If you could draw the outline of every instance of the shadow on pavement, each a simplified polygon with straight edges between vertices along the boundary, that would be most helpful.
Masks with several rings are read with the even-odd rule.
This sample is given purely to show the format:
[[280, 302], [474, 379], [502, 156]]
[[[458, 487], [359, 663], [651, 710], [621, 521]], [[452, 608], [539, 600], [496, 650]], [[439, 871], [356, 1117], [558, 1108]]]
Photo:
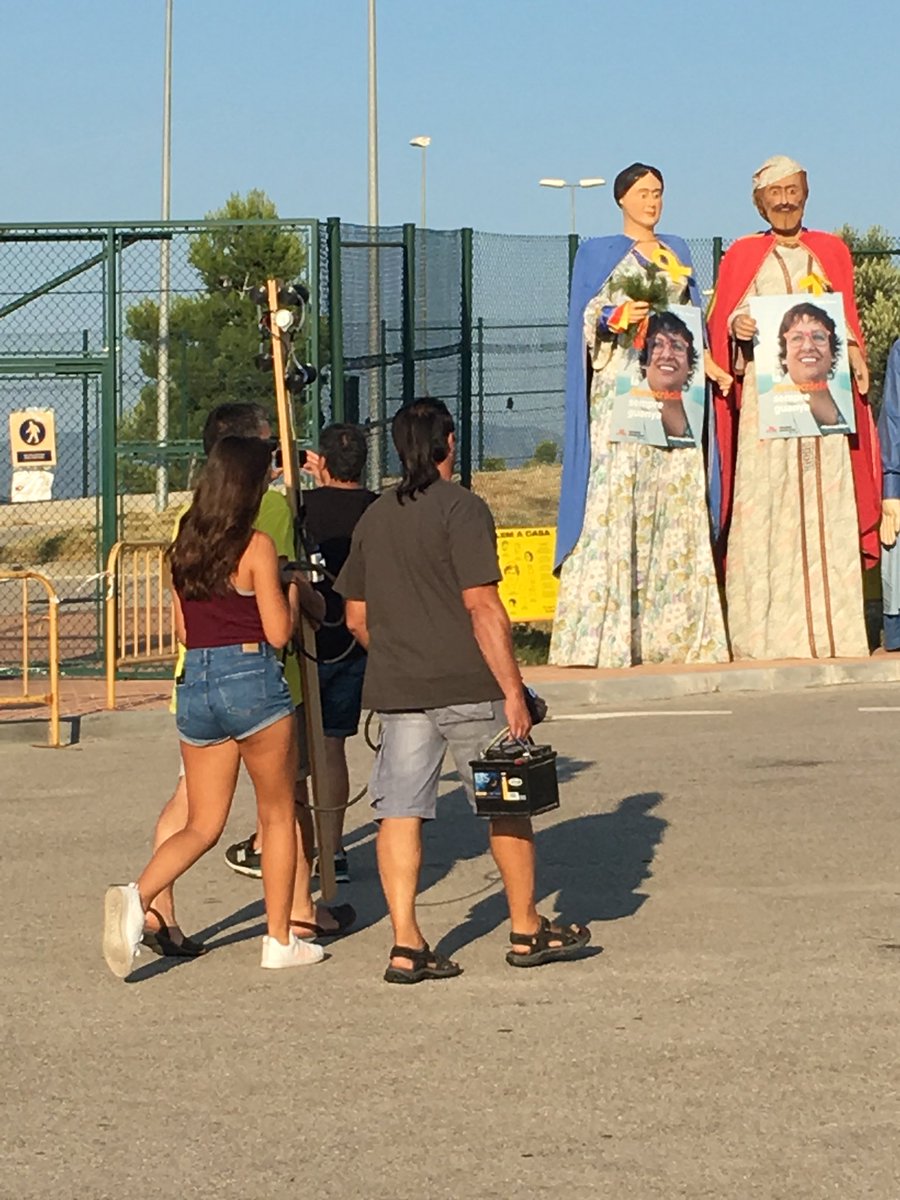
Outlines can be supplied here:
[[[195, 932], [189, 932], [189, 936], [195, 940], [206, 944], [210, 952], [247, 939], [261, 936], [266, 930], [263, 901], [259, 898], [208, 926]], [[199, 959], [155, 956], [146, 948], [142, 948], [143, 963], [127, 977], [126, 983], [136, 983], [147, 980], [199, 960]], [[216, 936], [230, 929], [236, 930], [224, 937]], [[256, 922], [249, 926], [244, 926], [247, 921]]]
[[[539, 908], [550, 914], [555, 909], [564, 920], [588, 924], [617, 920], [634, 915], [647, 899], [640, 886], [651, 874], [650, 866], [669, 822], [652, 812], [665, 798], [658, 791], [625, 796], [613, 812], [581, 815], [535, 831], [538, 866], [536, 893]], [[441, 916], [433, 911], [473, 899], [467, 919], [442, 937], [435, 948], [448, 956], [506, 924], [508, 909], [495, 865], [487, 859], [485, 873], [474, 885], [469, 879], [466, 893], [431, 900], [428, 893], [460, 862], [480, 858], [488, 848], [488, 821], [473, 817], [462, 787], [439, 798], [438, 819], [425, 825], [423, 833], [423, 861], [418, 905], [427, 937], [433, 938]], [[353, 882], [347, 890], [359, 916], [351, 935], [386, 919], [387, 913], [377, 873], [373, 823], [359, 827], [344, 840], [353, 850], [351, 861]], [[190, 933], [213, 951], [244, 940], [261, 936], [265, 931], [263, 902], [260, 897], [203, 929]], [[129, 977], [129, 982], [141, 982], [194, 960], [156, 957], [142, 965]], [[592, 764], [563, 759], [563, 779]], [[599, 953], [598, 946], [587, 953]]]
[[[579, 816], [535, 832], [538, 867], [536, 893], [539, 909], [555, 896], [555, 908], [564, 920], [586, 924], [617, 920], [634, 915], [648, 898], [639, 887], [652, 874], [649, 868], [668, 822], [651, 812], [665, 799], [660, 792], [633, 794], [622, 799], [614, 812]], [[439, 951], [450, 956], [468, 944], [506, 924], [508, 905], [500, 887], [472, 907], [467, 920], [440, 940]]]

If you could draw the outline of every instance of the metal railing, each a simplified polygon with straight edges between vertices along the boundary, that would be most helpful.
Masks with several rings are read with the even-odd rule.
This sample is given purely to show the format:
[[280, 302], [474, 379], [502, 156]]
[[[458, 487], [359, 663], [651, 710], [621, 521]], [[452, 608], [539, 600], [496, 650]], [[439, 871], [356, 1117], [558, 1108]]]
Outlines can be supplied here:
[[[44, 575], [30, 570], [1, 570], [0, 583], [21, 582], [22, 595], [21, 618], [22, 671], [21, 676], [22, 690], [20, 695], [0, 696], [0, 707], [32, 707], [36, 705], [47, 705], [50, 710], [48, 744], [57, 749], [60, 745], [59, 643], [59, 598], [52, 584]], [[47, 594], [48, 650], [47, 677], [50, 691], [42, 693], [33, 693], [28, 690], [33, 669], [31, 664], [32, 630], [32, 612], [29, 603], [29, 581], [39, 584]]]
[[114, 710], [116, 703], [116, 682], [119, 669], [159, 663], [175, 658], [177, 647], [171, 590], [164, 558], [168, 542], [134, 542], [120, 541], [113, 545], [107, 559], [105, 613], [106, 708]]

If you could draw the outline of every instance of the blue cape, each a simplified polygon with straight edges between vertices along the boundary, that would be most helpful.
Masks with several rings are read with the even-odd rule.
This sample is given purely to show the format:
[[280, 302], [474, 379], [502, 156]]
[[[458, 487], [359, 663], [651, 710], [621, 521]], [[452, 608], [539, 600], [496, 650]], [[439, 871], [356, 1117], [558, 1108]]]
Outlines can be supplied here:
[[[585, 240], [580, 246], [575, 259], [571, 281], [567, 349], [567, 368], [564, 447], [554, 569], [558, 573], [565, 559], [575, 547], [583, 527], [591, 456], [589, 417], [589, 400], [586, 369], [587, 355], [583, 330], [584, 309], [590, 300], [601, 288], [634, 244], [633, 240], [623, 235]], [[684, 240], [672, 235], [658, 235], [658, 240], [674, 252], [682, 264], [692, 267], [690, 251]], [[712, 454], [713, 477], [710, 481], [710, 501], [714, 511], [718, 511], [720, 487], [717, 456]], [[702, 309], [700, 293], [693, 275], [689, 280], [690, 303]], [[707, 430], [708, 445], [714, 445], [714, 429]], [[712, 406], [707, 404], [708, 420], [712, 422]]]

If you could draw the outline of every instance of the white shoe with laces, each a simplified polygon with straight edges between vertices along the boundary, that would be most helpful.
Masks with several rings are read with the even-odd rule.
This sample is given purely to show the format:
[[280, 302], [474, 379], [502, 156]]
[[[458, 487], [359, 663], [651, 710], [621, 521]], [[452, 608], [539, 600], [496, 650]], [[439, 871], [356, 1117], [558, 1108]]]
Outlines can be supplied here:
[[144, 929], [144, 914], [136, 882], [125, 885], [115, 885], [107, 889], [104, 901], [103, 953], [108, 966], [115, 975], [121, 978], [129, 976], [139, 952]]
[[279, 969], [314, 964], [322, 961], [326, 953], [320, 945], [299, 940], [291, 931], [287, 945], [268, 935], [262, 938], [262, 950], [261, 967], [267, 969]]

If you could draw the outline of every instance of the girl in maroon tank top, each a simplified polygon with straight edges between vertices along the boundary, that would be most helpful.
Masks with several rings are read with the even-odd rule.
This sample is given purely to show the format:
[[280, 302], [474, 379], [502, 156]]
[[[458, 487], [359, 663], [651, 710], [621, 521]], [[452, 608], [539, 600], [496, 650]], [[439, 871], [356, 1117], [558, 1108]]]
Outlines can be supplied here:
[[262, 946], [262, 967], [289, 967], [322, 960], [322, 947], [296, 939], [289, 926], [297, 853], [294, 806], [296, 751], [293, 705], [277, 651], [289, 641], [298, 615], [297, 587], [291, 583], [285, 595], [273, 541], [252, 526], [270, 478], [270, 448], [260, 439], [225, 436], [216, 443], [169, 555], [173, 581], [177, 633], [186, 650], [184, 670], [176, 690], [176, 718], [185, 769], [189, 810], [187, 825], [160, 845], [136, 882], [107, 890], [103, 952], [112, 971], [123, 977], [131, 971], [143, 932], [144, 915], [153, 898], [170, 885], [218, 840], [228, 817], [241, 760], [253, 780], [266, 851], [262, 867], [268, 930]]

